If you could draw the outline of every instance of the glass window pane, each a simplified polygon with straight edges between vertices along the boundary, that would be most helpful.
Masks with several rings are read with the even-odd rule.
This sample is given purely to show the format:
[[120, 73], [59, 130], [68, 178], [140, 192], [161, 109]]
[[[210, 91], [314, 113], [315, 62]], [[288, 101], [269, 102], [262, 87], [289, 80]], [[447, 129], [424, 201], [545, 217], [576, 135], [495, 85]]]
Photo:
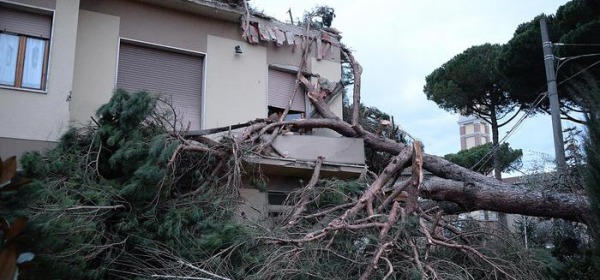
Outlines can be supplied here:
[[17, 60], [19, 39], [18, 36], [2, 33], [0, 33], [0, 84], [14, 86], [15, 84], [15, 79]]
[[290, 121], [298, 119], [302, 119], [302, 113], [293, 113], [291, 112], [287, 114], [285, 118], [285, 121]]
[[42, 74], [42, 70], [44, 62], [45, 40], [38, 39], [32, 38], [27, 38], [25, 53], [25, 57], [23, 71], [22, 87], [30, 88], [41, 89]]

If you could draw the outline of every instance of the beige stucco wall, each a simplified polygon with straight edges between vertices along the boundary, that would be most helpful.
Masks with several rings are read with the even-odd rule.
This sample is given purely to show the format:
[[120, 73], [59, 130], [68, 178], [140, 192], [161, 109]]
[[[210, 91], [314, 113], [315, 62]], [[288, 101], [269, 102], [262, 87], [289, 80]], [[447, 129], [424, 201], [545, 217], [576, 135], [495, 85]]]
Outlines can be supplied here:
[[[266, 49], [261, 46], [252, 45], [242, 42], [214, 36], [208, 36], [208, 42], [205, 78], [206, 82], [204, 103], [203, 128], [212, 128], [249, 121], [261, 117], [266, 117], [267, 111], [267, 79]], [[236, 45], [241, 45], [243, 54], [235, 54], [234, 49]]]
[[[50, 51], [49, 77], [46, 93], [1, 88], [0, 117], [7, 121], [0, 123], [0, 137], [46, 141], [56, 141], [70, 123], [86, 123], [100, 105], [109, 100], [115, 83], [119, 37], [198, 52], [206, 53], [203, 128], [208, 128], [244, 122], [259, 117], [266, 117], [268, 64], [299, 65], [301, 49], [298, 45], [294, 51], [290, 46], [278, 47], [273, 44], [251, 45], [242, 40], [239, 24], [169, 9], [138, 1], [112, 0], [57, 0], [21, 0], [29, 5], [56, 9]], [[334, 48], [326, 54], [325, 60], [317, 61], [312, 53], [308, 64], [309, 72], [317, 73], [334, 81], [340, 77], [339, 49]], [[341, 95], [332, 102], [334, 112], [341, 115], [342, 99]], [[235, 45], [242, 45], [243, 55], [234, 54]]]
[[[322, 77], [327, 79], [332, 82], [338, 82], [341, 78], [341, 66], [339, 62], [335, 62], [324, 59], [322, 60], [317, 60], [314, 56], [310, 60], [311, 69], [310, 69], [312, 73], [318, 74]], [[332, 100], [331, 100], [329, 104], [331, 109], [335, 114], [341, 118], [342, 116], [343, 95], [340, 94]], [[334, 131], [329, 129], [315, 129], [313, 133], [316, 135], [325, 136], [330, 136], [334, 137], [340, 135]], [[316, 83], [317, 79], [313, 79], [313, 83]]]
[[360, 165], [364, 165], [365, 161], [364, 144], [363, 139], [359, 138], [336, 138], [311, 135], [280, 135], [273, 141], [272, 146], [275, 151], [284, 156], [299, 160], [311, 162], [315, 161], [320, 156], [325, 157], [325, 162], [330, 163], [334, 162], [336, 163]]
[[12, 3], [21, 4], [37, 8], [42, 8], [54, 10], [56, 7], [56, 0], [0, 0], [0, 2], [7, 2]]
[[299, 67], [300, 63], [302, 59], [302, 38], [298, 37], [295, 38], [296, 46], [294, 47], [286, 45], [279, 47], [272, 43], [263, 43], [267, 48], [267, 65], [291, 65]]
[[[140, 1], [110, 0], [97, 1], [91, 0], [81, 0], [81, 9], [114, 16], [119, 18], [118, 28], [120, 37], [160, 45], [188, 50], [207, 54], [205, 65], [205, 85], [202, 124], [203, 129], [245, 122], [260, 117], [266, 117], [267, 109], [267, 66], [273, 64], [299, 66], [301, 58], [301, 46], [294, 48], [287, 46], [278, 47], [272, 44], [251, 45], [242, 40], [239, 24], [227, 21], [208, 18], [204, 16], [169, 9]], [[327, 51], [323, 60], [319, 61], [315, 60], [316, 52], [313, 47], [307, 67], [313, 72], [337, 81], [341, 74], [339, 63], [339, 48], [334, 47]], [[74, 120], [87, 120], [92, 109], [86, 108], [72, 113]], [[331, 102], [335, 112], [341, 115], [342, 101], [341, 96]], [[242, 46], [243, 54], [235, 56], [233, 48], [237, 45]], [[326, 132], [319, 135], [338, 135]], [[299, 44], [302, 38], [296, 37]], [[100, 104], [89, 105], [95, 107]]]
[[466, 138], [466, 149], [468, 149], [476, 146], [475, 137], [473, 136]]
[[474, 124], [469, 124], [465, 125], [465, 133], [466, 135], [474, 133]]
[[113, 91], [115, 83], [115, 76], [117, 64], [117, 58], [119, 34], [119, 19], [118, 17], [82, 10], [80, 10], [79, 15], [75, 61], [75, 69], [72, 98], [71, 101], [71, 122], [76, 125], [90, 123], [90, 116], [94, 116], [99, 106], [109, 101]]
[[247, 220], [245, 219], [256, 221], [266, 217], [267, 215], [267, 192], [261, 192], [257, 189], [245, 188], [240, 188], [239, 190], [242, 201], [239, 205], [237, 210], [236, 217], [240, 220]]
[[[334, 62], [327, 60], [318, 60], [313, 56], [311, 59], [311, 72], [319, 75], [319, 76], [327, 79], [331, 82], [336, 82], [340, 81], [341, 77], [341, 66], [339, 62]], [[341, 117], [342, 115], [342, 95], [340, 95], [331, 101], [332, 110], [335, 114]]]
[[241, 33], [239, 25], [231, 22], [221, 21], [190, 13], [181, 12], [137, 1], [113, 0], [81, 0], [81, 9], [120, 17], [119, 33], [121, 37], [193, 51], [206, 53], [207, 49], [207, 36], [212, 35], [232, 39], [241, 39]]
[[0, 88], [0, 120], [0, 137], [47, 141], [56, 141], [68, 127], [69, 115], [69, 105], [68, 98], [72, 90], [75, 49], [79, 0], [57, 0], [55, 9], [53, 30], [50, 45], [47, 92], [43, 93], [14, 89]]
[[[307, 44], [307, 40], [297, 36], [295, 38], [296, 46], [288, 46], [287, 44], [280, 47], [275, 46], [275, 44], [271, 43], [267, 44], [269, 47], [267, 51], [267, 62], [270, 66], [274, 64], [281, 65], [292, 65], [299, 66], [302, 59], [302, 47]], [[314, 63], [329, 62], [340, 64], [340, 47], [332, 46], [323, 53], [323, 59], [319, 61], [316, 58], [317, 54], [316, 43], [313, 42], [308, 57], [312, 58], [307, 61], [307, 69], [314, 69]]]
[[30, 151], [37, 151], [42, 152], [51, 149], [55, 147], [57, 143], [48, 141], [27, 140], [10, 138], [6, 138], [0, 137], [0, 157], [4, 160], [12, 156], [17, 156], [18, 164], [18, 168], [21, 168], [20, 160], [23, 153]]

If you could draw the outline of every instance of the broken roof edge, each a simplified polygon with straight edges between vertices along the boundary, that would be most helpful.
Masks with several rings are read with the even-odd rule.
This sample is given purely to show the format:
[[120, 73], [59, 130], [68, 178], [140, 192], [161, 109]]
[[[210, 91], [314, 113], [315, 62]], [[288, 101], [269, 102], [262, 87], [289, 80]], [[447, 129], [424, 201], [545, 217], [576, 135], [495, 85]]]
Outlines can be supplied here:
[[322, 32], [327, 34], [335, 38], [339, 42], [342, 36], [340, 31], [338, 29], [331, 27], [324, 27], [317, 29], [307, 29], [306, 26], [298, 25], [291, 22], [284, 22], [279, 20], [272, 16], [265, 13], [264, 10], [260, 10], [255, 7], [250, 7], [250, 16], [251, 16], [250, 20], [255, 20], [259, 19], [263, 21], [263, 22], [256, 21], [259, 23], [263, 23], [267, 22], [274, 23], [278, 25], [291, 26], [295, 27], [296, 31], [303, 32], [301, 31], [307, 32], [305, 31], [314, 32], [311, 34], [308, 36], [316, 36], [318, 32]]
[[135, 1], [147, 3], [176, 10], [223, 20], [244, 25], [249, 14], [248, 22], [253, 22], [264, 25], [274, 27], [280, 30], [294, 34], [315, 38], [319, 37], [332, 43], [339, 46], [341, 37], [339, 31], [333, 31], [329, 28], [317, 29], [310, 29], [308, 30], [304, 27], [280, 21], [274, 18], [252, 9], [247, 11], [243, 4], [243, 0], [233, 0], [229, 1], [223, 0], [135, 0]]
[[[312, 38], [322, 37], [324, 34], [326, 39], [337, 46], [341, 45], [339, 44], [342, 37], [340, 32], [336, 30], [331, 28], [313, 29], [308, 29], [302, 26], [280, 21], [272, 17], [261, 14], [257, 14], [250, 12], [250, 16], [248, 19], [248, 23], [253, 22], [259, 25], [263, 25], [267, 26], [274, 27], [285, 32], [292, 32], [293, 34], [300, 35]], [[243, 13], [240, 19], [240, 23], [243, 25], [246, 22], [247, 15]], [[244, 27], [242, 26], [242, 30]]]
[[203, 5], [210, 5], [214, 7], [219, 7], [225, 9], [237, 9], [243, 11], [244, 3], [243, 5], [244, 0], [177, 0], [175, 1], [189, 2], [198, 4]]

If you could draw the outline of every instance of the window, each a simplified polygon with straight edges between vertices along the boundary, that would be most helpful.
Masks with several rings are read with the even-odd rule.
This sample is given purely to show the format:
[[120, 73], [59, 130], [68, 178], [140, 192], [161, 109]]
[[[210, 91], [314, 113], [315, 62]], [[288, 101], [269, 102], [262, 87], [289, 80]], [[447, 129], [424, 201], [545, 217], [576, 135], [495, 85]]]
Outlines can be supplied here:
[[171, 49], [160, 48], [150, 45], [121, 42], [120, 46], [119, 55], [117, 81], [117, 87], [130, 91], [146, 90], [156, 94], [162, 94], [170, 100], [177, 114], [179, 126], [185, 129], [189, 126], [189, 130], [199, 130], [201, 126], [203, 56], [197, 54], [181, 52]]
[[[269, 106], [268, 107], [268, 118], [273, 121], [278, 121], [279, 119], [283, 114], [285, 110], [280, 108]], [[298, 111], [296, 111], [290, 110], [284, 119], [284, 121], [289, 121], [306, 118], [305, 117], [305, 113]], [[301, 129], [290, 127], [292, 128], [287, 128], [292, 132], [294, 132], [302, 134], [310, 134], [311, 130], [312, 129]]]
[[[296, 86], [296, 74], [286, 72], [273, 69], [269, 69], [268, 82], [268, 117], [275, 119], [280, 117], [288, 106], [290, 99], [294, 93]], [[286, 121], [305, 118], [306, 104], [305, 93], [302, 86], [300, 86], [295, 94], [294, 99], [285, 120]], [[309, 133], [311, 130], [304, 130], [292, 129], [292, 132]]]
[[[280, 108], [269, 106], [268, 109], [268, 116], [274, 120], [278, 120], [280, 116], [284, 113], [285, 110]], [[284, 120], [287, 121], [299, 119], [301, 119], [305, 117], [303, 112], [290, 110], [287, 114]]]
[[[289, 73], [273, 69], [269, 69], [268, 82], [268, 106], [274, 108], [284, 109], [288, 107], [289, 101], [293, 94], [296, 87], [296, 74]], [[292, 101], [291, 111], [297, 113], [304, 113], [306, 109], [305, 93], [300, 86], [299, 89], [295, 94], [293, 102]]]
[[288, 196], [288, 193], [279, 191], [268, 191], [267, 196], [269, 205], [284, 205], [284, 203]]
[[268, 216], [271, 218], [285, 217], [286, 213], [290, 213], [293, 207], [289, 205], [285, 205], [286, 200], [288, 197], [289, 192], [275, 191], [268, 191], [267, 195], [268, 207]]
[[52, 19], [51, 15], [39, 14], [34, 12], [15, 9], [7, 6], [0, 6], [0, 85], [21, 88], [40, 90], [45, 90], [47, 74], [49, 40], [50, 36]]

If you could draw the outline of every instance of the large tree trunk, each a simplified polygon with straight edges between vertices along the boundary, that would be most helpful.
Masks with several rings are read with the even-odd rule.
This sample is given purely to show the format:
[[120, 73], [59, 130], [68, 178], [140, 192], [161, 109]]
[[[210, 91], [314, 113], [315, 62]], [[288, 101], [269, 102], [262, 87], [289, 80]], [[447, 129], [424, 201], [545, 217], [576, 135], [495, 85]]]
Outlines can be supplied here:
[[[500, 166], [499, 149], [499, 127], [497, 117], [496, 108], [493, 102], [490, 108], [490, 117], [492, 133], [493, 145], [493, 152], [492, 156], [494, 173], [494, 177], [498, 180], [502, 180], [501, 170]], [[499, 226], [504, 228], [508, 228], [508, 222], [506, 214], [502, 212], [498, 212], [498, 218]], [[487, 219], [487, 213], [486, 216]]]
[[[300, 195], [294, 210], [285, 221], [281, 236], [264, 237], [272, 243], [285, 245], [276, 249], [295, 248], [288, 251], [290, 257], [297, 258], [300, 251], [309, 248], [302, 245], [309, 242], [332, 253], [331, 246], [337, 238], [343, 238], [349, 233], [361, 240], [360, 236], [368, 233], [365, 249], [359, 249], [372, 260], [364, 266], [350, 257], [335, 254], [352, 263], [363, 267], [360, 279], [371, 279], [382, 262], [387, 263], [388, 272], [384, 278], [392, 274], [397, 267], [404, 267], [406, 263], [392, 263], [392, 256], [399, 256], [404, 260], [411, 260], [423, 278], [439, 278], [435, 269], [428, 260], [430, 250], [435, 247], [442, 246], [479, 259], [492, 267], [495, 274], [500, 273], [511, 279], [515, 279], [504, 266], [495, 264], [493, 260], [471, 245], [470, 237], [444, 218], [444, 214], [455, 214], [480, 210], [499, 212], [500, 226], [507, 224], [501, 213], [511, 213], [532, 216], [559, 218], [586, 223], [590, 223], [590, 202], [586, 197], [573, 193], [562, 193], [538, 191], [521, 186], [506, 184], [501, 181], [497, 149], [494, 149], [494, 169], [497, 178], [492, 178], [449, 162], [439, 157], [423, 153], [418, 140], [411, 146], [368, 132], [359, 124], [360, 94], [360, 67], [348, 53], [355, 75], [352, 123], [345, 122], [332, 112], [324, 98], [332, 93], [299, 76], [300, 81], [307, 89], [307, 94], [320, 118], [314, 118], [258, 123], [251, 124], [241, 133], [236, 136], [232, 152], [256, 145], [261, 136], [270, 133], [273, 137], [261, 143], [261, 147], [270, 144], [282, 127], [303, 128], [329, 128], [346, 137], [362, 138], [366, 146], [377, 152], [387, 153], [393, 157], [381, 174], [370, 173], [374, 180], [363, 189], [360, 195], [344, 198], [347, 203], [318, 207], [313, 211], [307, 207], [309, 201], [318, 202], [320, 195], [315, 185], [323, 159], [318, 160], [311, 181]], [[397, 185], [397, 180], [403, 170], [412, 161], [411, 178]], [[492, 118], [493, 140], [494, 148], [498, 146], [498, 124], [493, 111]], [[268, 263], [280, 261], [282, 254], [278, 254]], [[424, 180], [424, 169], [434, 174]], [[418, 228], [411, 227], [409, 221], [418, 221]], [[453, 234], [454, 238], [446, 238], [445, 230]], [[262, 147], [258, 152], [252, 151], [253, 156], [262, 152]], [[352, 249], [351, 255], [356, 255], [357, 251]], [[342, 52], [350, 52], [343, 47]]]
[[424, 183], [420, 191], [421, 197], [439, 201], [447, 201], [456, 203], [459, 208], [451, 211], [455, 212], [460, 209], [468, 211], [484, 209], [504, 213], [520, 214], [531, 216], [559, 218], [587, 223], [590, 217], [589, 202], [586, 197], [569, 194], [538, 191], [501, 183], [489, 184], [481, 182], [472, 182], [468, 183], [440, 178], [431, 178]]
[[492, 156], [494, 172], [494, 178], [500, 180], [502, 179], [501, 172], [499, 154], [499, 130], [496, 111], [493, 103], [490, 109], [490, 117], [492, 133], [493, 152]]
[[[539, 216], [560, 218], [588, 223], [588, 216], [590, 212], [590, 205], [587, 197], [572, 193], [537, 192], [522, 186], [506, 184], [494, 178], [488, 177], [450, 162], [440, 157], [423, 153], [423, 168], [440, 179], [429, 179], [420, 194], [423, 198], [427, 198], [439, 201], [448, 201], [456, 203], [463, 212], [482, 210], [497, 211], [501, 213], [521, 214], [531, 216]], [[292, 125], [299, 128], [319, 128], [324, 127], [329, 128], [347, 137], [361, 137], [365, 140], [365, 144], [376, 150], [390, 153], [396, 155], [408, 148], [405, 144], [395, 142], [389, 139], [383, 139], [359, 127], [354, 127], [347, 123], [340, 120], [330, 119], [303, 119], [279, 123], [281, 125]]]
[[[588, 216], [590, 212], [590, 204], [587, 197], [572, 193], [537, 192], [522, 186], [510, 185], [449, 162], [435, 155], [422, 154], [422, 167], [440, 179], [430, 179], [420, 193], [421, 197], [441, 201], [451, 202], [456, 206], [453, 211], [461, 211], [466, 212], [478, 210], [486, 210], [527, 215], [562, 218], [575, 221], [588, 222]], [[245, 130], [236, 141], [240, 142], [248, 138], [258, 130], [263, 132], [283, 126], [291, 126], [299, 128], [329, 128], [346, 137], [352, 137], [363, 138], [366, 145], [375, 150], [395, 155], [412, 148], [387, 138], [382, 138], [365, 130], [359, 124], [350, 124], [343, 121], [331, 111], [324, 98], [327, 94], [321, 94], [322, 90], [310, 84], [308, 80], [302, 79], [302, 84], [307, 88], [309, 97], [316, 110], [322, 117], [317, 119], [303, 119], [280, 122], [262, 126], [254, 125]], [[498, 145], [498, 126], [493, 126], [494, 145]], [[355, 101], [359, 95], [355, 87]], [[495, 164], [496, 173], [500, 171], [497, 164]]]

